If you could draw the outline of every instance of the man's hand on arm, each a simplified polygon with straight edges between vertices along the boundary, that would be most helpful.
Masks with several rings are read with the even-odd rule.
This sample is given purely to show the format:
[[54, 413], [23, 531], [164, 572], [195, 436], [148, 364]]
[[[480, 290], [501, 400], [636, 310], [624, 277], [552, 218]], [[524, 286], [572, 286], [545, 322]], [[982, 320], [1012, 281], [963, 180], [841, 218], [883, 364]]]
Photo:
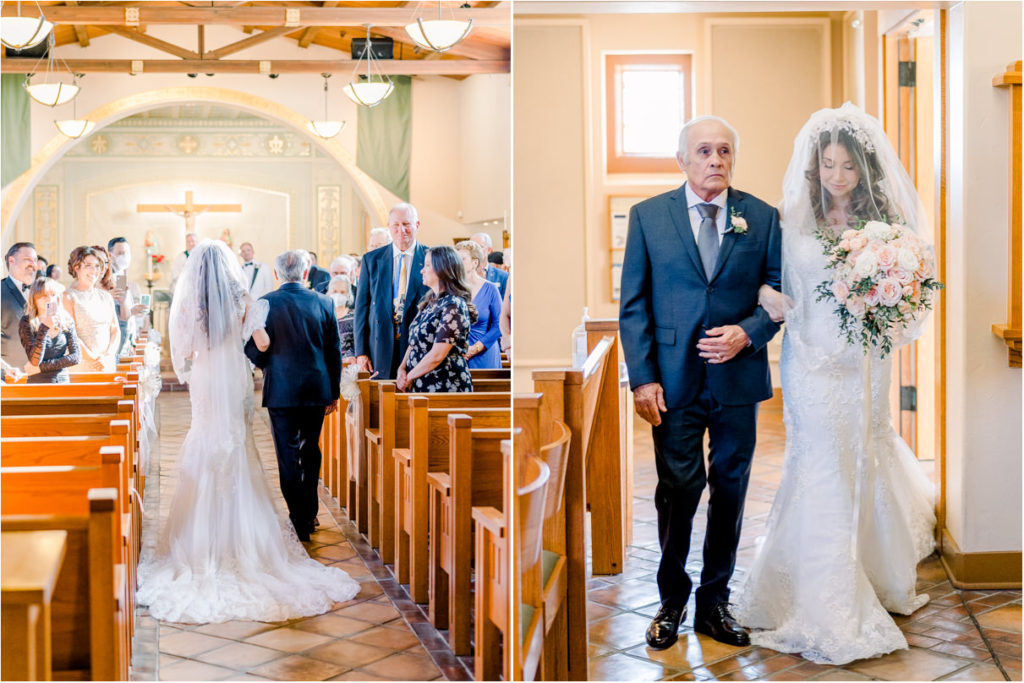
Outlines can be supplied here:
[[639, 386], [633, 391], [635, 407], [639, 415], [653, 426], [661, 425], [661, 412], [667, 412], [663, 389], [660, 383], [653, 382]]
[[700, 357], [705, 359], [709, 364], [718, 364], [728, 362], [750, 344], [751, 340], [740, 325], [726, 325], [709, 329], [705, 332], [707, 336], [698, 341], [697, 345]]
[[373, 371], [372, 363], [368, 355], [360, 355], [356, 357], [356, 361], [360, 369], [361, 370], [370, 373], [374, 372]]

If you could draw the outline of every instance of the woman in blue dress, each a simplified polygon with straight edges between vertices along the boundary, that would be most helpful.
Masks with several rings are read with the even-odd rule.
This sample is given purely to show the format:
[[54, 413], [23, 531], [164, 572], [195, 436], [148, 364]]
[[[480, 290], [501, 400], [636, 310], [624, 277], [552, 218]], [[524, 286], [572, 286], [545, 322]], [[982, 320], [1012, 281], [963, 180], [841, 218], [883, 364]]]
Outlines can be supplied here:
[[498, 288], [495, 284], [486, 280], [480, 273], [481, 266], [486, 264], [483, 249], [474, 242], [467, 240], [457, 244], [456, 248], [462, 260], [466, 274], [465, 281], [470, 289], [478, 316], [476, 322], [472, 325], [469, 336], [469, 349], [466, 356], [470, 368], [500, 368], [502, 363], [499, 342], [501, 336], [500, 323], [502, 303]]

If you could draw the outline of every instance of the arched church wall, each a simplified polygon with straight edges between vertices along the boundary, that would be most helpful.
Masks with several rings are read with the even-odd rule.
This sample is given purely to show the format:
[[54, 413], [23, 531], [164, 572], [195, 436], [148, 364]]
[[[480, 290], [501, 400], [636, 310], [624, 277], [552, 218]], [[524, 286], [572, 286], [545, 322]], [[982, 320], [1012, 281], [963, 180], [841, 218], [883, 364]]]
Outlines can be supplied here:
[[[414, 203], [456, 224], [500, 217], [510, 210], [508, 134], [509, 75], [475, 75], [461, 80], [438, 77], [413, 78], [411, 192]], [[346, 127], [336, 139], [323, 143], [304, 132], [305, 120], [323, 117], [323, 80], [319, 74], [282, 74], [276, 79], [254, 74], [199, 74], [195, 80], [184, 74], [146, 74], [144, 78], [115, 74], [88, 74], [83, 78], [77, 104], [79, 116], [105, 108], [110, 102], [168, 88], [231, 89], [240, 100], [265, 101], [288, 108], [297, 133], [355, 167], [358, 107], [340, 91], [352, 74], [347, 70], [330, 78], [329, 114], [348, 122]], [[166, 59], [169, 55], [119, 36], [108, 35], [93, 41], [85, 54], [77, 44], [58, 47], [57, 54], [67, 60], [80, 57], [101, 58]], [[266, 58], [268, 45], [277, 59], [337, 59], [345, 53], [313, 44], [307, 49], [299, 48], [293, 40], [279, 38], [231, 55], [230, 59]], [[54, 110], [32, 103], [31, 113], [32, 157], [54, 146], [57, 135], [52, 120], [68, 115], [68, 105]], [[381, 195], [383, 187], [365, 177], [357, 184], [374, 225], [385, 223], [387, 206], [377, 206], [369, 195]], [[207, 26], [206, 37], [207, 50], [238, 40], [245, 34], [229, 26]], [[154, 26], [147, 32], [161, 39], [186, 45], [195, 40], [192, 29], [176, 26]], [[506, 129], [485, 138], [504, 147], [495, 151], [466, 143], [483, 138], [479, 131], [488, 131], [502, 125]], [[183, 92], [180, 102], [205, 101], [196, 91]], [[470, 116], [459, 116], [463, 99], [471, 99]], [[465, 231], [454, 226], [445, 234]], [[265, 105], [253, 110], [266, 115]], [[490, 94], [482, 101], [479, 92]], [[377, 218], [376, 213], [384, 211], [385, 217]], [[9, 226], [5, 220], [5, 241]]]

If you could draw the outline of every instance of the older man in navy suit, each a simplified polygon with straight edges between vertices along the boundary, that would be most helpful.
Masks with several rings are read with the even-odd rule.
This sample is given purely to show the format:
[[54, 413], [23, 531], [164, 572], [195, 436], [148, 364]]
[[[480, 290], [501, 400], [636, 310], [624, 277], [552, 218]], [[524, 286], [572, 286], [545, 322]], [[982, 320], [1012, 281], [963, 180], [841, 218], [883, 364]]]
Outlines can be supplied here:
[[[732, 645], [748, 645], [750, 636], [730, 615], [728, 583], [733, 572], [755, 439], [758, 403], [772, 396], [766, 345], [780, 328], [758, 304], [758, 289], [764, 284], [781, 287], [779, 212], [759, 199], [729, 187], [739, 139], [730, 125], [718, 117], [702, 117], [689, 122], [681, 132], [677, 160], [687, 179], [682, 187], [637, 204], [631, 211], [622, 278], [620, 314], [621, 336], [637, 410], [652, 425], [659, 480], [655, 496], [662, 556], [657, 577], [662, 605], [647, 631], [647, 642], [654, 649], [668, 648], [676, 639], [679, 623], [685, 616], [692, 583], [685, 569], [693, 519], [705, 484], [710, 492], [700, 585], [696, 592], [695, 630]], [[707, 431], [710, 442], [707, 472], [704, 465], [703, 438]]]
[[382, 379], [394, 379], [407, 347], [409, 327], [418, 310], [418, 304], [429, 288], [423, 284], [421, 273], [427, 248], [416, 240], [420, 222], [414, 205], [400, 202], [391, 209], [388, 220], [392, 243], [366, 253], [362, 261], [354, 311], [354, 343], [357, 362], [362, 369], [375, 374]]
[[263, 406], [267, 407], [278, 461], [281, 487], [292, 523], [300, 540], [308, 541], [315, 525], [318, 508], [318, 480], [322, 457], [318, 442], [325, 413], [334, 411], [340, 392], [341, 362], [340, 338], [332, 301], [328, 297], [303, 287], [310, 265], [309, 256], [304, 250], [283, 252], [275, 260], [275, 270], [283, 285], [261, 298], [270, 304], [265, 327], [270, 345], [262, 349], [254, 337], [245, 344], [245, 355], [263, 371]]

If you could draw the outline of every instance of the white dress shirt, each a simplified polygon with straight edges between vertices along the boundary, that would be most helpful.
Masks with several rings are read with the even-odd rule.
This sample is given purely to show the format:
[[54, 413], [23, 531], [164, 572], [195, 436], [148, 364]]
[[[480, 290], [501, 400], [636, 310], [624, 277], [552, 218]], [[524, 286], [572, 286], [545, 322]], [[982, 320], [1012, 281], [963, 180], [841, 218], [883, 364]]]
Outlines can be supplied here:
[[22, 295], [23, 299], [27, 302], [28, 294], [28, 289], [31, 285], [26, 286], [21, 282], [15, 279], [10, 275], [8, 275], [8, 278], [16, 288]]
[[250, 261], [242, 264], [243, 276], [250, 295], [253, 299], [257, 299], [274, 290], [274, 284], [270, 269], [267, 265], [260, 262]]
[[394, 242], [391, 243], [392, 249], [392, 257], [394, 270], [392, 277], [393, 284], [397, 273], [400, 273], [401, 262], [398, 257], [401, 254], [409, 257], [406, 263], [407, 272], [406, 273], [406, 289], [408, 292], [408, 285], [411, 274], [414, 254], [418, 243], [415, 239], [411, 246], [406, 251], [400, 251]]
[[719, 207], [715, 220], [716, 227], [718, 231], [719, 246], [721, 245], [727, 226], [727, 214], [726, 207], [728, 190], [725, 190], [707, 203], [695, 193], [687, 182], [685, 186], [685, 190], [691, 227], [695, 243], [698, 242], [699, 229], [702, 218], [697, 208], [698, 204], [710, 203]]

